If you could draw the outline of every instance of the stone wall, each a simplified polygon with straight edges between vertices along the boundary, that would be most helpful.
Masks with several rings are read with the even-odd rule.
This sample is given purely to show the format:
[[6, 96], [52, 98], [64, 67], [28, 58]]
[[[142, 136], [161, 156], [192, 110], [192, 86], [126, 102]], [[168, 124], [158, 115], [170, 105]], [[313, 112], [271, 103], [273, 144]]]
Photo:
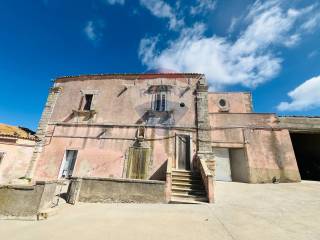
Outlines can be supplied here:
[[11, 219], [9, 218], [31, 219], [35, 220], [39, 212], [49, 207], [54, 197], [57, 184], [57, 182], [44, 182], [40, 181], [33, 185], [0, 185], [0, 218]]
[[[100, 178], [82, 178], [81, 180], [80, 187], [79, 184], [79, 178], [74, 178], [71, 182], [68, 193], [69, 197], [67, 198], [72, 199], [73, 203], [76, 201], [74, 196], [78, 196], [78, 201], [83, 202], [95, 202], [112, 203], [116, 202], [127, 203], [165, 203], [165, 182], [159, 181], [146, 181], [142, 180], [126, 179]], [[74, 187], [73, 185], [78, 185], [78, 186]], [[78, 189], [79, 193], [78, 191], [74, 189]]]

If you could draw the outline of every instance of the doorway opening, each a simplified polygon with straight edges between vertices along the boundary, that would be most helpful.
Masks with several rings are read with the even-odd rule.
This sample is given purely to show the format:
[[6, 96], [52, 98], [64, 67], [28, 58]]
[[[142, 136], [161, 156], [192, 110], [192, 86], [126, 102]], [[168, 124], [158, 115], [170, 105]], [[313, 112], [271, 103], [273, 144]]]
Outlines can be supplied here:
[[300, 174], [302, 180], [309, 180], [320, 181], [320, 133], [290, 133], [292, 143]]
[[70, 178], [72, 175], [74, 168], [76, 160], [78, 154], [78, 150], [66, 150], [62, 163], [59, 175], [59, 178]]
[[177, 160], [176, 168], [182, 170], [190, 170], [191, 168], [190, 169], [191, 164], [190, 163], [191, 155], [190, 150], [191, 152], [190, 143], [190, 136], [186, 135], [177, 135], [176, 138], [176, 142], [177, 146], [176, 147], [177, 151], [176, 155], [177, 154], [176, 158]]
[[216, 166], [215, 167], [215, 176], [217, 181], [224, 181], [228, 182], [232, 181], [237, 182], [249, 182], [249, 170], [248, 163], [244, 148], [229, 148], [213, 147], [212, 149], [214, 156]]

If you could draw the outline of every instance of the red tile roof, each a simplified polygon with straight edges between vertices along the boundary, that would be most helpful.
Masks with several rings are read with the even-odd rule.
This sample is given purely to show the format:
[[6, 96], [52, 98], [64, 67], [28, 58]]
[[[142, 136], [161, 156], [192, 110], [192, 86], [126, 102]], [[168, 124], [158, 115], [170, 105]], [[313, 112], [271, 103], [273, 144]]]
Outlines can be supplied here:
[[4, 137], [15, 138], [27, 139], [36, 140], [36, 139], [35, 135], [29, 133], [32, 131], [27, 131], [26, 128], [22, 128], [14, 126], [12, 126], [0, 123], [0, 136]]

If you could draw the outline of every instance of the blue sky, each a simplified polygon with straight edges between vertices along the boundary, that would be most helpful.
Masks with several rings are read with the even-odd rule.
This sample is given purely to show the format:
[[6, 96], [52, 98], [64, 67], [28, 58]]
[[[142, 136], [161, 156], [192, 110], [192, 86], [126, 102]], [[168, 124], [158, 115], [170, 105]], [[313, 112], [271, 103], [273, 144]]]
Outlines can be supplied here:
[[255, 112], [275, 112], [281, 115], [320, 115], [320, 2], [316, 0], [298, 0], [294, 1], [278, 0], [259, 1], [243, 0], [183, 0], [178, 1], [168, 0], [38, 0], [26, 1], [11, 0], [0, 2], [2, 28], [0, 32], [0, 77], [1, 81], [0, 108], [1, 122], [14, 125], [20, 125], [36, 129], [52, 80], [59, 76], [84, 74], [145, 72], [151, 69], [168, 69], [180, 72], [200, 72], [206, 74], [212, 91], [252, 91]]

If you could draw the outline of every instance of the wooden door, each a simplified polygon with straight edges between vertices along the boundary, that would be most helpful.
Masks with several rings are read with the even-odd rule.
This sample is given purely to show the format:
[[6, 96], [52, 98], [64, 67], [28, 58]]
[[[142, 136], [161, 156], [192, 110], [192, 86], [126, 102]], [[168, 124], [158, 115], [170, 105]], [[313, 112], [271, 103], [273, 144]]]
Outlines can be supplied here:
[[178, 169], [186, 170], [190, 170], [190, 137], [185, 135], [177, 135], [178, 147]]
[[127, 172], [127, 176], [128, 178], [139, 179], [146, 179], [147, 177], [148, 162], [149, 150], [148, 148], [137, 148], [131, 147], [129, 150], [128, 163]]

